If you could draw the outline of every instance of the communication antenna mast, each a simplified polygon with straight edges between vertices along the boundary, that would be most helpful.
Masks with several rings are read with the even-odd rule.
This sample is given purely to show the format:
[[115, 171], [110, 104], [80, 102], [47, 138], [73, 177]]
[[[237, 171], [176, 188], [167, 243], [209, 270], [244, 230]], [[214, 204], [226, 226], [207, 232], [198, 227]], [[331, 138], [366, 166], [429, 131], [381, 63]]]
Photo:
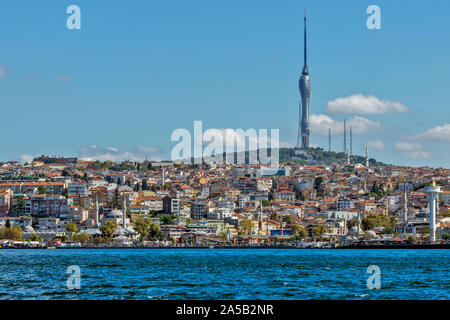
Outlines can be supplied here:
[[353, 155], [352, 150], [352, 127], [350, 127], [350, 157]]
[[331, 128], [329, 128], [329, 146], [328, 151], [331, 152]]
[[343, 149], [344, 153], [348, 152], [347, 151], [346, 135], [346, 121], [344, 118], [344, 134]]

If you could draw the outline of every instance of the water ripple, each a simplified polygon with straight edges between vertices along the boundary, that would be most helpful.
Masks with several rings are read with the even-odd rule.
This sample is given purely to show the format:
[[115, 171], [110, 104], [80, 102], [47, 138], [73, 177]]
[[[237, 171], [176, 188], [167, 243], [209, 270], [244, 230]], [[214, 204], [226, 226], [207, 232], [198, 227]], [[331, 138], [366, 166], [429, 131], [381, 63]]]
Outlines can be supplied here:
[[[160, 299], [359, 299], [450, 299], [450, 254], [448, 250], [324, 250], [306, 249], [302, 250], [288, 249], [216, 249], [212, 250], [192, 249], [163, 249], [155, 250], [143, 249], [35, 250], [0, 250], [0, 299]], [[369, 265], [378, 265], [381, 270], [381, 290], [368, 290], [366, 283], [369, 276], [365, 271]], [[69, 265], [77, 265], [81, 268], [80, 289], [68, 289], [66, 283], [69, 276], [66, 272]]]

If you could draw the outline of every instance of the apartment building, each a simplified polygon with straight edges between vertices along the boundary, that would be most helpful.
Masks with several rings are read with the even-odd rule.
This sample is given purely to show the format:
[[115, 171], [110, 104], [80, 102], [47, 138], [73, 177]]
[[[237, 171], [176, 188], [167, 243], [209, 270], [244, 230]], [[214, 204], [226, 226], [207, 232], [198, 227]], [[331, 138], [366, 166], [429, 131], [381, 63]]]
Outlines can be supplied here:
[[0, 189], [0, 216], [7, 216], [10, 214], [11, 208], [11, 198], [13, 193], [11, 189]]

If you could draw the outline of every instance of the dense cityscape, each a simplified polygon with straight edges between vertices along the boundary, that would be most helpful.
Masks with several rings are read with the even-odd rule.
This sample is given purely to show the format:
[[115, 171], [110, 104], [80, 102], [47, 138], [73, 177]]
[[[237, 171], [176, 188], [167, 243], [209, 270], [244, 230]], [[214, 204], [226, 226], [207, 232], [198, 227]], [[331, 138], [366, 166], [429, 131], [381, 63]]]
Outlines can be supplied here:
[[359, 163], [329, 165], [285, 163], [276, 168], [258, 165], [205, 164], [195, 165], [172, 162], [123, 162], [119, 163], [82, 160], [77, 158], [42, 156], [34, 159], [32, 163], [6, 162], [0, 164], [0, 234], [2, 247], [141, 246], [235, 246], [287, 245], [297, 247], [337, 247], [360, 243], [382, 244], [391, 243], [417, 244], [430, 242], [430, 211], [427, 189], [431, 184], [440, 187], [441, 191], [436, 202], [435, 243], [447, 242], [450, 232], [450, 170], [425, 167], [369, 166]]

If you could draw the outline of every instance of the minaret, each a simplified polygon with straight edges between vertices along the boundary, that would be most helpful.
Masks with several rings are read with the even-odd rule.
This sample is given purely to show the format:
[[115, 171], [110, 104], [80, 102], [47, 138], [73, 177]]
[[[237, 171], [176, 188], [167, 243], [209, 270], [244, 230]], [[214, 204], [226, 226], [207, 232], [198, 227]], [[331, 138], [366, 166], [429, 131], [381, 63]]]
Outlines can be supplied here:
[[361, 226], [361, 214], [362, 213], [358, 212], [357, 217], [357, 232], [358, 236], [360, 234]]
[[310, 133], [309, 118], [309, 114], [311, 95], [311, 88], [308, 68], [307, 65], [307, 46], [306, 15], [306, 10], [305, 8], [304, 25], [304, 65], [301, 76], [299, 82], [299, 86], [301, 98], [299, 124], [299, 128], [297, 142], [297, 148], [309, 148]]
[[126, 226], [126, 214], [127, 208], [126, 199], [126, 195], [124, 192], [123, 197], [123, 214], [122, 225], [124, 229]]
[[259, 217], [257, 218], [259, 218], [258, 225], [259, 232], [261, 235], [262, 225], [262, 200], [260, 203]]
[[98, 196], [98, 192], [97, 190], [95, 197], [95, 211], [94, 215], [95, 214], [94, 218], [95, 224], [98, 228], [99, 224], [99, 213]]
[[407, 201], [407, 197], [406, 184], [404, 184], [404, 213], [403, 211], [404, 216], [403, 217], [405, 225], [405, 234], [406, 232], [406, 226], [408, 218], [408, 212]]
[[165, 180], [165, 173], [164, 166], [161, 166], [162, 170], [162, 187], [164, 190]]
[[370, 166], [369, 165], [369, 159], [368, 152], [368, 148], [366, 145], [366, 167]]

